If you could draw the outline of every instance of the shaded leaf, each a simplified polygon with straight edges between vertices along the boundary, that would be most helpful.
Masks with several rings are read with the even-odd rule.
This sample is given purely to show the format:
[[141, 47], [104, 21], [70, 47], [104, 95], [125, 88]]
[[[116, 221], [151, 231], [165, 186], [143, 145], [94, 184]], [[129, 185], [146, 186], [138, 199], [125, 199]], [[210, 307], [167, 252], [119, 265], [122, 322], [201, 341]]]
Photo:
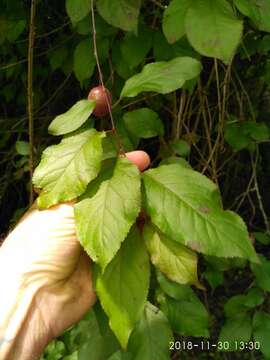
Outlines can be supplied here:
[[263, 255], [259, 255], [260, 264], [251, 264], [251, 269], [252, 271], [255, 275], [257, 283], [260, 288], [265, 291], [270, 291], [270, 261], [266, 259]]
[[169, 43], [174, 43], [182, 37], [185, 33], [185, 17], [188, 9], [192, 1], [188, 0], [172, 0], [169, 5], [164, 12], [162, 24], [163, 31]]
[[68, 56], [68, 51], [66, 47], [61, 47], [52, 52], [49, 57], [50, 65], [53, 71], [59, 68], [61, 68], [65, 61]]
[[255, 341], [259, 342], [260, 346], [260, 350], [261, 350], [265, 357], [270, 358], [270, 344], [269, 340], [270, 328], [270, 316], [268, 313], [261, 311], [257, 311], [259, 312], [256, 312], [253, 318], [253, 336]]
[[143, 175], [146, 211], [151, 217], [152, 222], [165, 234], [170, 238], [199, 252], [220, 257], [241, 257], [246, 258], [252, 261], [257, 261], [257, 256], [254, 249], [251, 244], [246, 227], [242, 219], [235, 213], [228, 211], [224, 211], [221, 207], [221, 199], [216, 185], [200, 173], [176, 164], [161, 166], [155, 169], [147, 170]]
[[51, 123], [48, 129], [49, 133], [53, 135], [63, 135], [71, 132], [76, 130], [82, 126], [86, 121], [89, 117], [93, 111], [95, 107], [95, 101], [81, 100], [76, 103], [65, 113], [57, 116]]
[[160, 305], [161, 309], [165, 314], [168, 317], [172, 330], [180, 335], [198, 337], [209, 337], [208, 325], [209, 327], [209, 316], [204, 306], [200, 301], [195, 295], [189, 299], [177, 300], [167, 297], [163, 298]]
[[177, 300], [197, 301], [196, 300], [196, 296], [193, 290], [189, 286], [180, 284], [169, 280], [168, 278], [159, 271], [157, 271], [157, 279], [163, 292], [169, 296]]
[[262, 122], [261, 123], [257, 123], [253, 121], [247, 121], [243, 123], [242, 127], [246, 134], [250, 135], [251, 138], [257, 141], [265, 141], [269, 139], [269, 130], [266, 124]]
[[237, 347], [236, 343], [238, 344], [241, 342], [247, 342], [250, 340], [252, 331], [251, 317], [247, 313], [243, 313], [233, 317], [229, 318], [223, 326], [219, 335], [218, 341], [222, 343], [228, 342], [229, 347], [228, 351], [236, 351]]
[[133, 356], [132, 359], [135, 360], [170, 360], [169, 349], [169, 344], [173, 339], [173, 335], [170, 328], [168, 321], [163, 313], [157, 308], [153, 305], [149, 303], [146, 304], [143, 314], [140, 320], [134, 330], [130, 339], [128, 347]]
[[240, 150], [248, 147], [249, 144], [251, 140], [249, 136], [243, 128], [239, 123], [235, 123], [227, 126], [225, 132], [225, 139], [229, 145], [233, 147], [236, 150]]
[[269, 0], [235, 0], [234, 2], [237, 7], [241, 13], [250, 18], [253, 22], [260, 30], [270, 32], [270, 4]]
[[66, 10], [73, 24], [81, 20], [86, 16], [88, 15], [91, 9], [91, 2], [88, 0], [66, 0]]
[[90, 358], [93, 360], [107, 359], [109, 356], [119, 349], [119, 344], [116, 338], [111, 330], [109, 326], [107, 317], [100, 308], [100, 304], [96, 304], [94, 308], [88, 313], [86, 317], [76, 325], [71, 331], [70, 336], [76, 344], [76, 349], [78, 352], [78, 360], [86, 360]]
[[120, 42], [120, 47], [123, 59], [128, 64], [130, 68], [134, 68], [142, 62], [150, 50], [152, 46], [152, 33], [149, 28], [145, 27], [140, 30], [139, 36], [137, 36], [131, 33], [126, 33], [124, 39]]
[[188, 156], [190, 153], [190, 146], [187, 141], [183, 140], [184, 139], [180, 139], [172, 143], [172, 147], [176, 154], [177, 154], [184, 157]]
[[228, 317], [232, 317], [237, 315], [243, 312], [246, 312], [256, 306], [261, 305], [264, 300], [264, 295], [262, 291], [256, 288], [252, 288], [246, 295], [237, 295], [230, 298], [224, 306], [225, 314]]
[[137, 27], [139, 12], [141, 4], [141, 0], [97, 0], [97, 8], [100, 15], [110, 24], [126, 31], [132, 31], [137, 32]]
[[164, 134], [164, 129], [163, 124], [159, 117], [157, 113], [152, 110], [148, 108], [143, 108], [135, 110], [128, 112], [126, 112], [123, 117], [126, 127], [132, 134], [140, 138], [150, 138], [155, 136]]
[[10, 23], [9, 32], [8, 30], [7, 37], [8, 41], [13, 42], [15, 42], [23, 32], [26, 26], [26, 20], [24, 19], [20, 19], [22, 20], [17, 20]]
[[236, 18], [230, 4], [225, 0], [193, 0], [191, 3], [186, 15], [185, 21], [185, 25], [187, 36], [191, 44], [199, 53], [203, 55], [220, 59], [227, 63], [229, 63], [232, 58], [237, 47], [240, 42], [242, 34], [243, 26], [242, 22]]
[[75, 205], [75, 213], [77, 232], [79, 240], [82, 245], [93, 261], [98, 262], [101, 266], [104, 269], [113, 258], [120, 247], [136, 218], [139, 212], [140, 206], [140, 177], [138, 168], [125, 158], [119, 157], [109, 170], [113, 174], [108, 179], [101, 174], [101, 180], [97, 179], [96, 185], [97, 191], [94, 195], [90, 193], [85, 195], [86, 198]]
[[29, 154], [30, 150], [29, 142], [23, 141], [16, 141], [15, 145], [17, 153], [24, 156]]
[[146, 301], [148, 292], [150, 272], [149, 261], [145, 246], [136, 227], [133, 227], [130, 232], [127, 238], [114, 258], [107, 266], [103, 274], [96, 265], [95, 267], [96, 275], [96, 291], [103, 307], [109, 318], [110, 327], [117, 337], [123, 348], [126, 348], [129, 337], [136, 323], [142, 314]]
[[143, 234], [153, 264], [170, 279], [181, 284], [191, 284], [200, 285], [197, 276], [197, 256], [194, 252], [182, 245], [176, 242], [171, 240], [159, 232], [150, 224], [145, 224]]
[[120, 350], [118, 351], [111, 356], [108, 360], [132, 360], [132, 355], [129, 353], [128, 353]]
[[213, 290], [215, 290], [218, 286], [222, 285], [224, 281], [224, 277], [223, 272], [221, 272], [211, 267], [207, 267], [203, 274], [204, 277], [210, 285]]
[[77, 79], [81, 82], [86, 79], [89, 79], [92, 75], [93, 74], [96, 63], [95, 57], [94, 56], [92, 43], [90, 39], [85, 39], [87, 40], [82, 40], [77, 46], [74, 53], [74, 71]]
[[260, 243], [264, 245], [266, 245], [270, 243], [270, 236], [266, 233], [258, 232], [254, 232], [253, 234], [256, 240]]
[[169, 93], [182, 87], [186, 81], [197, 77], [201, 71], [201, 65], [198, 60], [188, 57], [178, 57], [166, 62], [156, 62], [145, 65], [141, 73], [135, 75], [127, 80], [121, 93], [121, 97], [135, 97], [140, 93], [146, 91], [154, 91], [163, 94]]
[[57, 145], [50, 146], [43, 152], [40, 164], [35, 170], [33, 178], [33, 184], [38, 188], [42, 188], [42, 191], [37, 201], [39, 208], [46, 208], [63, 201], [71, 200], [80, 195], [84, 192], [89, 182], [96, 177], [99, 171], [102, 157], [102, 138], [105, 136], [103, 132], [98, 133], [95, 129], [91, 129], [64, 139]]

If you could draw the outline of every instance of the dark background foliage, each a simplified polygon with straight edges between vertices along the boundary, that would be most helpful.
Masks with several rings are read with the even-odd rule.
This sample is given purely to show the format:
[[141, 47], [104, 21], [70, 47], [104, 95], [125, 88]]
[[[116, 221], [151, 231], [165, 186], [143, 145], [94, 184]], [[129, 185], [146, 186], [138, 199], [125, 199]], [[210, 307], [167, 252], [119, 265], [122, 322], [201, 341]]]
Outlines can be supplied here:
[[[270, 44], [270, 35], [244, 16], [233, 7], [236, 16], [244, 21], [244, 33], [232, 63], [226, 65], [221, 61], [208, 57], [203, 57], [193, 48], [185, 36], [172, 44], [168, 43], [162, 31], [163, 12], [169, 1], [143, 1], [139, 17], [138, 36], [110, 25], [96, 12], [97, 45], [105, 83], [113, 95], [113, 113], [126, 150], [138, 148], [148, 151], [154, 167], [162, 160], [181, 156], [187, 159], [193, 168], [205, 174], [219, 185], [225, 208], [238, 212], [245, 220], [257, 251], [269, 260], [270, 168], [269, 118], [270, 112], [270, 62], [269, 58]], [[89, 15], [73, 25], [67, 13], [65, 1], [37, 1], [36, 8], [33, 74], [34, 128], [34, 147], [29, 146], [27, 91], [29, 85], [27, 77], [29, 22], [31, 1], [1, 0], [0, 5], [0, 132], [0, 233], [3, 237], [16, 222], [24, 210], [28, 207], [30, 186], [28, 156], [31, 151], [37, 165], [43, 148], [56, 141], [47, 134], [47, 127], [54, 117], [70, 108], [79, 99], [86, 98], [90, 88], [99, 83], [93, 49], [91, 20]], [[217, 340], [221, 329], [226, 320], [224, 305], [233, 296], [245, 293], [254, 288], [263, 292], [262, 298], [250, 310], [251, 316], [257, 311], [270, 312], [269, 292], [270, 286], [262, 285], [263, 279], [244, 261], [200, 258], [200, 277], [207, 288], [207, 292], [198, 294], [211, 315], [210, 324], [211, 339]], [[197, 83], [189, 83], [186, 88], [166, 95], [146, 93], [133, 99], [118, 100], [124, 82], [149, 62], [170, 60], [177, 56], [191, 56], [201, 60], [204, 69]], [[165, 131], [163, 136], [135, 138], [121, 122], [123, 113], [142, 107], [149, 107], [158, 113], [163, 123]], [[237, 354], [201, 354], [199, 358], [246, 359], [261, 358], [261, 352], [249, 352]], [[97, 129], [110, 129], [109, 118], [96, 123]], [[270, 266], [268, 261], [263, 269], [265, 282], [270, 282]], [[182, 353], [182, 359], [197, 358], [197, 353], [189, 351]], [[171, 358], [178, 358], [177, 351]]]

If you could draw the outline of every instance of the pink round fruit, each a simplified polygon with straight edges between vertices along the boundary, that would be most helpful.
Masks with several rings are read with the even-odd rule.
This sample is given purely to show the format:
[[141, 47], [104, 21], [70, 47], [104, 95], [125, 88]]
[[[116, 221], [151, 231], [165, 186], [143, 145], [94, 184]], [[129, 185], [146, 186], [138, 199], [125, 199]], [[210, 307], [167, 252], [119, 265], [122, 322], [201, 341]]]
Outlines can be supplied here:
[[93, 113], [96, 117], [103, 117], [108, 114], [111, 107], [112, 101], [112, 97], [110, 91], [101, 85], [98, 86], [91, 89], [88, 95], [88, 100], [94, 100], [96, 101], [96, 105], [94, 110]]

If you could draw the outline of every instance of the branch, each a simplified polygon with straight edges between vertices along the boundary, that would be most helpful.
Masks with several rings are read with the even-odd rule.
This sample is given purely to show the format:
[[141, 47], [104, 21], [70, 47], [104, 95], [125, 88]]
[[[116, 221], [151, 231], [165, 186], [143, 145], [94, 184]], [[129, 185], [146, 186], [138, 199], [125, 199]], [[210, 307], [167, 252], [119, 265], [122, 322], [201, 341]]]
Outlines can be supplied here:
[[28, 65], [27, 88], [27, 100], [28, 122], [29, 146], [30, 150], [29, 153], [29, 162], [30, 184], [30, 188], [29, 205], [31, 206], [33, 202], [34, 193], [32, 184], [32, 180], [34, 165], [34, 127], [33, 104], [33, 52], [34, 46], [35, 28], [34, 19], [35, 21], [36, 0], [32, 0], [31, 3], [30, 26], [29, 29], [28, 52]]

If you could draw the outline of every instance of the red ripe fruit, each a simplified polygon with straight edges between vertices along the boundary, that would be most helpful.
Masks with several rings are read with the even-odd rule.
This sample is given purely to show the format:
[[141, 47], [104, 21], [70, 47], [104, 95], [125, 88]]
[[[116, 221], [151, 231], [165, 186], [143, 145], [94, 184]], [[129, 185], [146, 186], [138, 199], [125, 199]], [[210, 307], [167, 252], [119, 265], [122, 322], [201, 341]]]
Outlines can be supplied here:
[[96, 101], [96, 105], [94, 110], [93, 113], [96, 117], [103, 117], [108, 114], [111, 107], [112, 101], [112, 97], [110, 91], [101, 85], [98, 86], [93, 88], [92, 88], [88, 95], [88, 100], [94, 100]]

